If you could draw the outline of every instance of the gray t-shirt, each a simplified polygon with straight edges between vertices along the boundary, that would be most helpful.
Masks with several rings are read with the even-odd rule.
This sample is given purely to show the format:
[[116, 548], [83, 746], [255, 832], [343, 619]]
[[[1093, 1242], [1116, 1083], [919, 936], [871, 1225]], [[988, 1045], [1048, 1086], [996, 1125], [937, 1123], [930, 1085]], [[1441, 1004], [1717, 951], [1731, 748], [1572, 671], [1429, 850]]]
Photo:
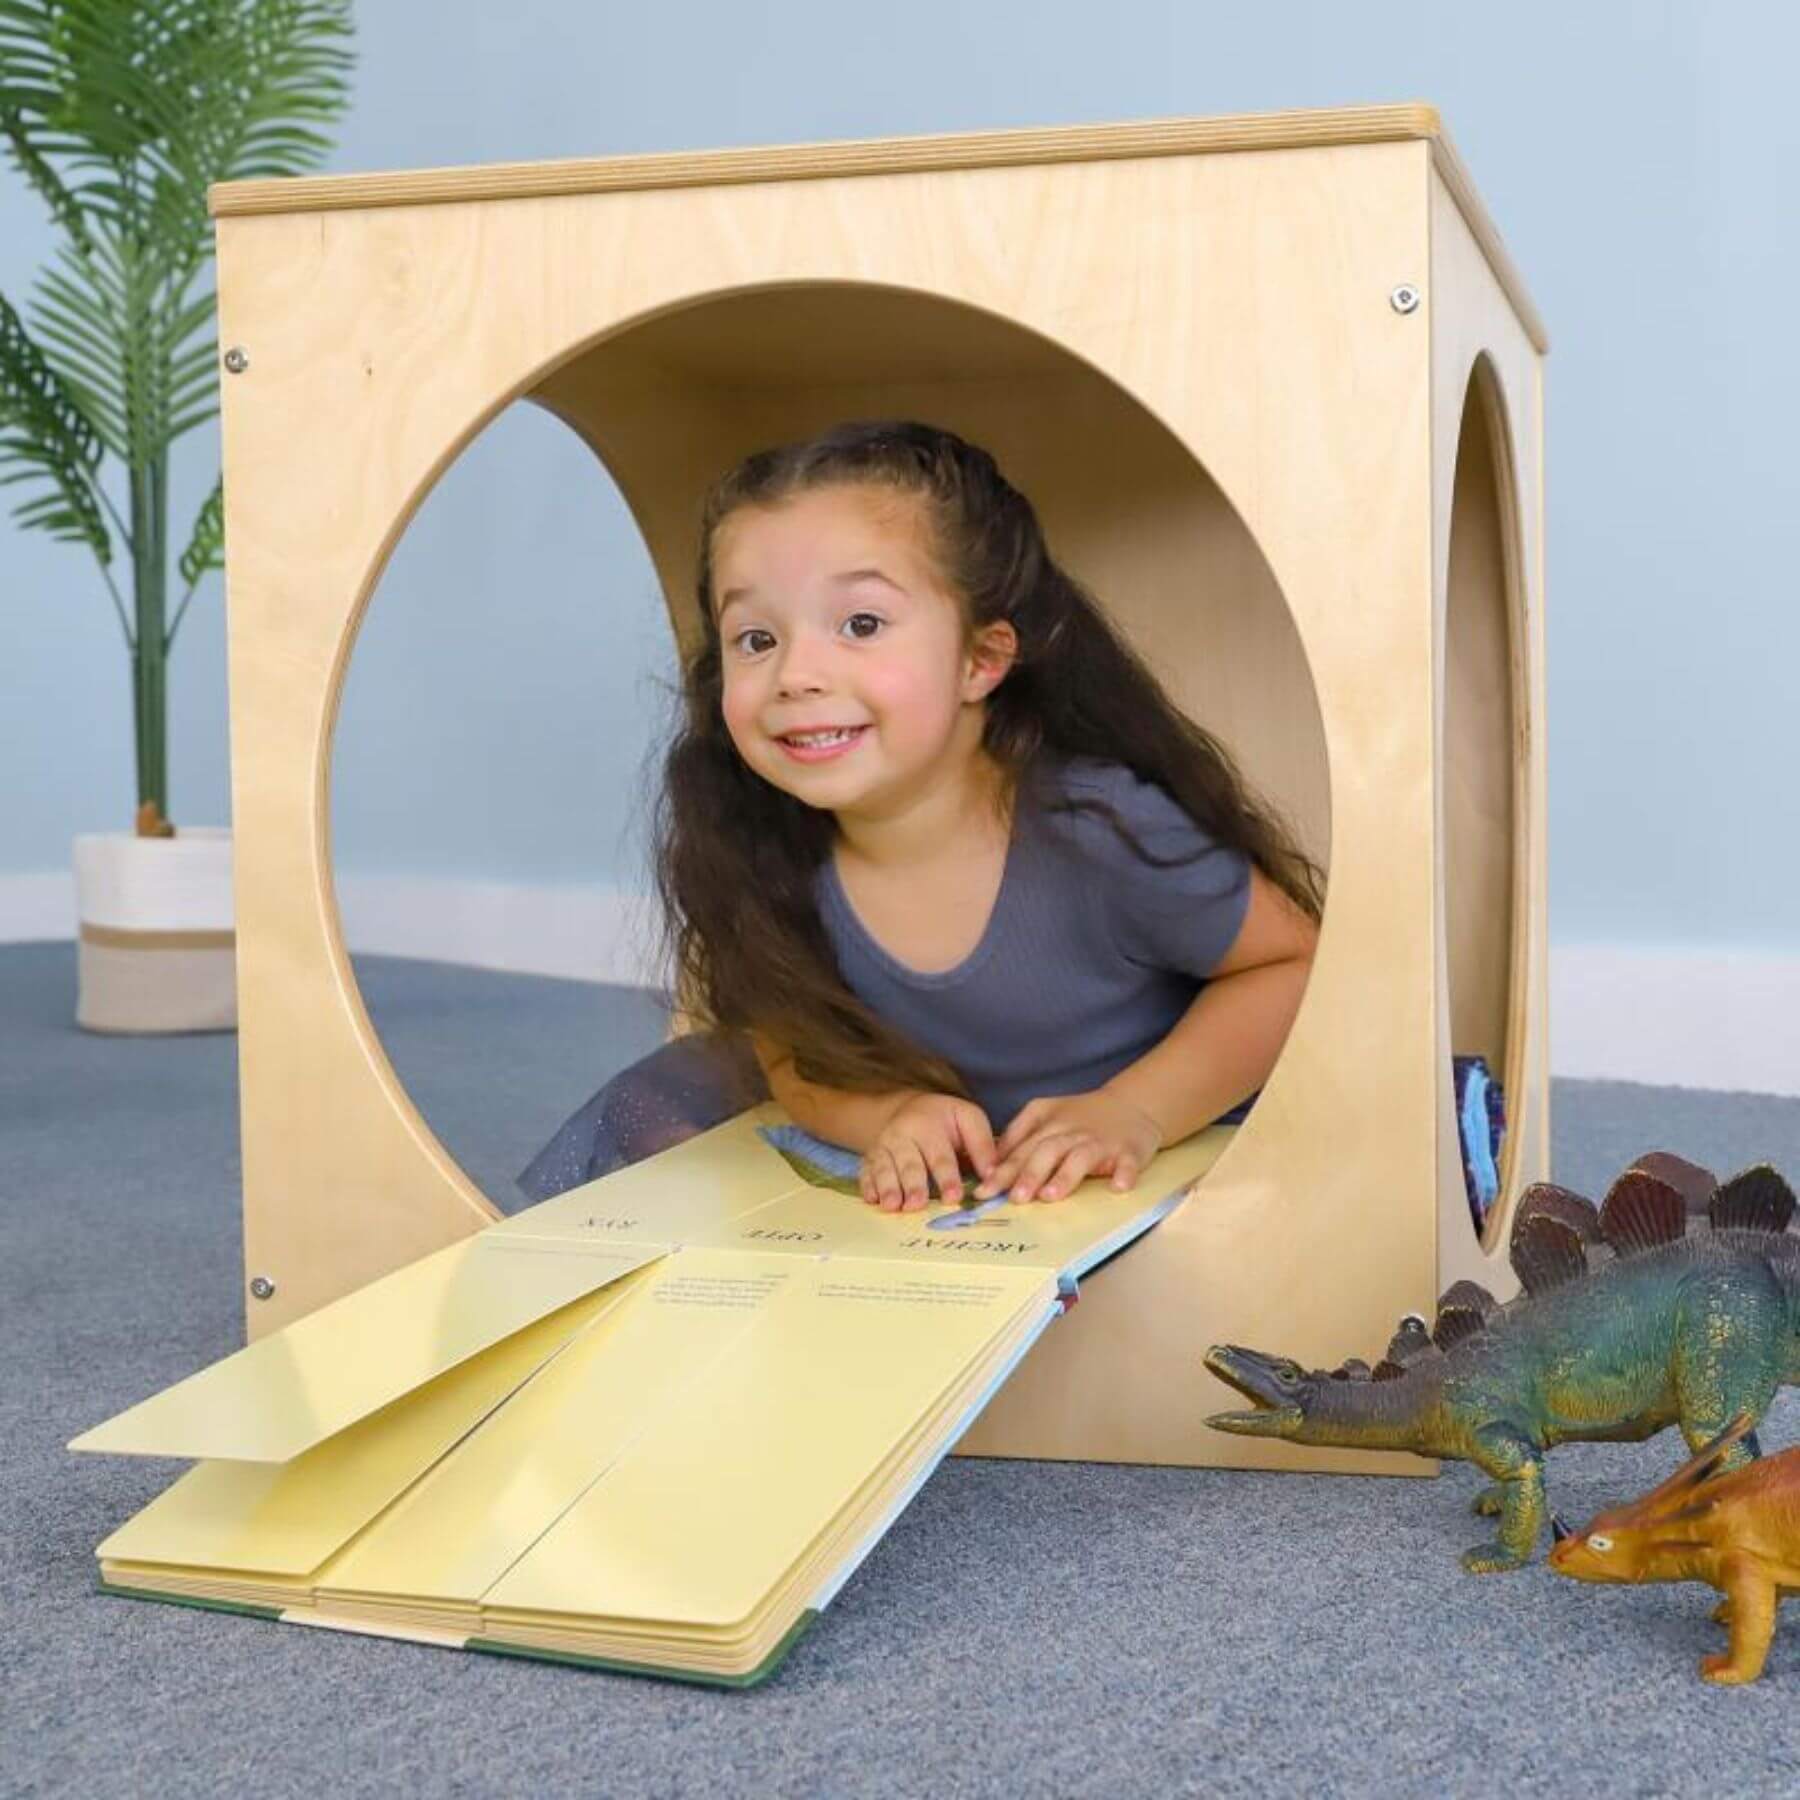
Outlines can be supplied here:
[[[845, 984], [894, 1027], [958, 1067], [998, 1135], [1029, 1098], [1092, 1090], [1143, 1055], [1170, 1031], [1237, 936], [1248, 905], [1250, 864], [1243, 852], [1215, 841], [1158, 785], [1141, 780], [1122, 765], [1083, 758], [1063, 763], [1049, 777], [1052, 796], [1107, 801], [1150, 853], [1162, 858], [1204, 853], [1171, 868], [1143, 862], [1101, 813], [1059, 813], [1021, 793], [999, 892], [983, 936], [965, 961], [943, 972], [918, 972], [889, 955], [863, 927], [828, 855], [814, 880], [819, 910]], [[1235, 1122], [1249, 1106], [1247, 1100], [1221, 1117]]]

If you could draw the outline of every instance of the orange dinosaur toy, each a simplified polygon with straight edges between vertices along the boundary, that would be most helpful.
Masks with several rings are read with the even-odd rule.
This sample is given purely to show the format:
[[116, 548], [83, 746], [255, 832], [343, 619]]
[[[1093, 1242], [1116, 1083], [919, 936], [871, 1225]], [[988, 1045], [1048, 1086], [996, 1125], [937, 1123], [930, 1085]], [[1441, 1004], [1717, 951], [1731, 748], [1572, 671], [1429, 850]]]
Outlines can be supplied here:
[[1728, 1450], [1751, 1430], [1752, 1417], [1743, 1413], [1670, 1478], [1636, 1501], [1599, 1513], [1580, 1534], [1551, 1519], [1556, 1540], [1547, 1563], [1557, 1573], [1579, 1580], [1629, 1583], [1688, 1580], [1705, 1581], [1725, 1595], [1711, 1618], [1729, 1627], [1729, 1652], [1700, 1659], [1701, 1676], [1714, 1683], [1744, 1683], [1760, 1677], [1773, 1637], [1779, 1600], [1800, 1591], [1800, 1446], [1720, 1475], [1713, 1473]]

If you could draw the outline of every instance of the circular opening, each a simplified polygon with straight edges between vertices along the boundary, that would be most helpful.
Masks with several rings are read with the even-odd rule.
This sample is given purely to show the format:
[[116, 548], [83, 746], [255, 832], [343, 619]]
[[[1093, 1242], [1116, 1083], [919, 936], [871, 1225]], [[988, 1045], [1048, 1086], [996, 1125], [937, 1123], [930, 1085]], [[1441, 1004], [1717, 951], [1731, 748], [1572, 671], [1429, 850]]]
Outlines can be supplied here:
[[367, 1017], [406, 1095], [467, 1176], [503, 1211], [526, 1203], [513, 1181], [530, 1153], [607, 1073], [662, 1041], [666, 1013], [649, 983], [651, 940], [633, 898], [648, 888], [640, 799], [652, 730], [674, 662], [663, 602], [643, 541], [617, 488], [581, 442], [538, 408], [517, 403], [496, 416], [447, 468], [407, 525], [362, 620], [338, 708], [331, 763], [332, 864], [342, 931]]
[[[454, 1015], [420, 974], [367, 963], [372, 949], [551, 972], [530, 947], [548, 920], [569, 920], [561, 971], [587, 932], [591, 974], [631, 982], [634, 963], [606, 922], [644, 913], [646, 803], [667, 715], [656, 677], [673, 677], [675, 645], [691, 632], [695, 518], [704, 487], [741, 455], [850, 417], [907, 416], [939, 423], [990, 449], [1039, 512], [1055, 555], [1106, 604], [1181, 707], [1219, 737], [1321, 867], [1329, 860], [1329, 785], [1323, 725], [1299, 635], [1264, 555], [1219, 486], [1147, 408], [1057, 345], [989, 313], [909, 290], [831, 283], [721, 293], [615, 333], [560, 363], [525, 396], [566, 423], [613, 477], [598, 485], [568, 439], [553, 444], [524, 407], [505, 410], [452, 461], [401, 539], [360, 628], [333, 739], [333, 828], [341, 910], [373, 1027], [403, 1086], [450, 1153], [501, 1208], [523, 1203], [510, 1182], [559, 1118], [662, 1035], [661, 997], [643, 985], [541, 998], [579, 1022], [547, 1095], [529, 1022], [498, 1038], [476, 983], [457, 983]], [[372, 931], [373, 901], [388, 904], [384, 928]]]

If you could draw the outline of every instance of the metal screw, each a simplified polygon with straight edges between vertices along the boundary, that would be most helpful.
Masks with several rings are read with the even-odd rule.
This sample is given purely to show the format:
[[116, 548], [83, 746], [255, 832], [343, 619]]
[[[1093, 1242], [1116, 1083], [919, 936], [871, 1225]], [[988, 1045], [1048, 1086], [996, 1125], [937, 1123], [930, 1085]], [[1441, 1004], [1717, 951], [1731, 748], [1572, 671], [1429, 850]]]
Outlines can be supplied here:
[[239, 375], [249, 367], [249, 356], [242, 346], [233, 346], [225, 352], [223, 359], [224, 366], [228, 372]]
[[1415, 285], [1403, 283], [1395, 287], [1390, 293], [1390, 302], [1395, 311], [1403, 315], [1416, 311], [1422, 300], [1421, 292]]
[[266, 1300], [272, 1297], [276, 1291], [274, 1282], [264, 1275], [256, 1275], [250, 1282], [250, 1292], [257, 1300]]

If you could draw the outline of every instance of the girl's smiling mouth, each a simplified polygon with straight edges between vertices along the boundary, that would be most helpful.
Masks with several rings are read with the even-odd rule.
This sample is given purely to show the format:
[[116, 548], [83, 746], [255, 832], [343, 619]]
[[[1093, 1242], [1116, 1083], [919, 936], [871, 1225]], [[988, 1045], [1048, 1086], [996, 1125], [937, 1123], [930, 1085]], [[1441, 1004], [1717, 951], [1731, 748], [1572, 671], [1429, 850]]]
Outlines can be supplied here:
[[778, 735], [776, 741], [791, 758], [806, 762], [817, 762], [838, 756], [859, 741], [869, 728], [866, 724], [852, 727], [837, 727]]

